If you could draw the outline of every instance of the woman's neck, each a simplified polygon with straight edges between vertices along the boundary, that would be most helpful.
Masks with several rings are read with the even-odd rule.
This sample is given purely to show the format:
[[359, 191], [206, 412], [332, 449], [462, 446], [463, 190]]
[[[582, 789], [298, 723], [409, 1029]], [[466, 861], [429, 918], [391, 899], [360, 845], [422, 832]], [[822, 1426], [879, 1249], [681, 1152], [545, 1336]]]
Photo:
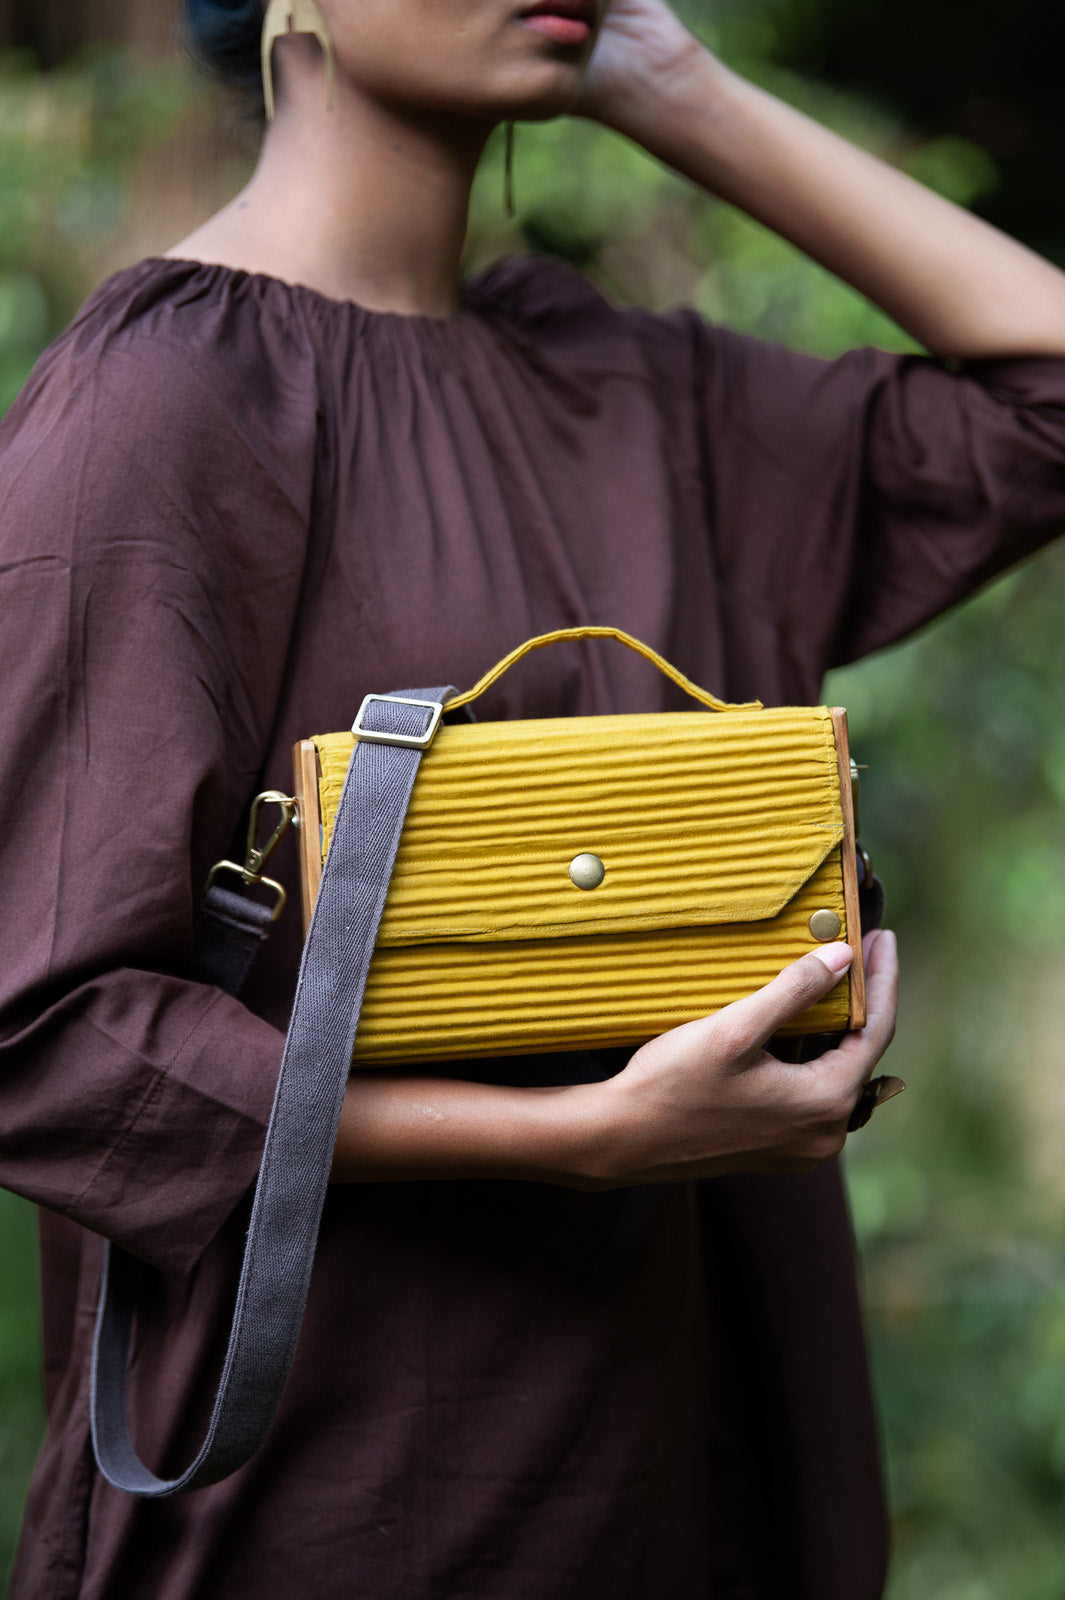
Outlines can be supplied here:
[[268, 127], [256, 171], [245, 189], [214, 217], [167, 253], [173, 257], [201, 260], [302, 284], [336, 299], [350, 299], [372, 310], [444, 317], [457, 308], [460, 261], [465, 241], [470, 188], [488, 129], [436, 116], [415, 120], [351, 94], [338, 82], [336, 110], [326, 111], [321, 75], [286, 78], [286, 94], [275, 122]]

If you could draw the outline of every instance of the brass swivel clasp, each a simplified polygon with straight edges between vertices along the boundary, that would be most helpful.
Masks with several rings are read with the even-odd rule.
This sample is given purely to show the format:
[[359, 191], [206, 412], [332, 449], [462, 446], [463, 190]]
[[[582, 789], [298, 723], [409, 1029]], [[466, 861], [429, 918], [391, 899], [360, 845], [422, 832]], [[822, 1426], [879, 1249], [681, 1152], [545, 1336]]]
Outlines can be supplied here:
[[[255, 798], [250, 809], [244, 865], [228, 860], [216, 862], [209, 875], [206, 886], [208, 890], [223, 871], [236, 874], [246, 886], [264, 886], [277, 896], [270, 922], [276, 922], [284, 909], [287, 897], [284, 887], [276, 880], [265, 875], [266, 865], [289, 828], [299, 826], [298, 806], [295, 798], [276, 791], [264, 791]], [[272, 833], [260, 844], [263, 812], [268, 805], [280, 808], [280, 816]]]

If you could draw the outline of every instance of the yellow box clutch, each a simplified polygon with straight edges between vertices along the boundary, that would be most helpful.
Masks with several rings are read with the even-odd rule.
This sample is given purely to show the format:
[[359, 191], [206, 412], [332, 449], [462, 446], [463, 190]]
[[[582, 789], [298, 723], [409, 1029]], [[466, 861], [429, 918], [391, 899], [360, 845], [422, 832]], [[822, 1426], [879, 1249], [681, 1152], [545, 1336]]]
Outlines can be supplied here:
[[[444, 710], [464, 708], [528, 651], [565, 639], [613, 638], [639, 651], [701, 703], [705, 710], [502, 722], [444, 723], [421, 761], [371, 964], [354, 1057], [357, 1066], [633, 1045], [747, 995], [820, 942], [844, 937], [856, 951], [850, 975], [787, 1030], [801, 1035], [863, 1026], [865, 1013], [850, 756], [845, 711], [823, 707], [771, 709], [727, 705], [693, 684], [648, 647], [614, 628], [566, 629], [528, 641]], [[320, 735], [296, 745], [295, 776], [301, 823], [301, 881], [305, 926], [309, 922], [355, 737], [349, 732]]]

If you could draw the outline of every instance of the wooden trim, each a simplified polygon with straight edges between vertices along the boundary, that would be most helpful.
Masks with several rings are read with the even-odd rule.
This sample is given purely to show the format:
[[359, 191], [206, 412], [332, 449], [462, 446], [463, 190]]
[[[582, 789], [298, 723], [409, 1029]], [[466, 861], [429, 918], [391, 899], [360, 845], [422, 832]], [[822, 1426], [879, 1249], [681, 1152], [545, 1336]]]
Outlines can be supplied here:
[[831, 712], [837, 755], [844, 833], [842, 845], [842, 864], [847, 941], [855, 953], [850, 973], [850, 990], [851, 1004], [850, 1027], [856, 1029], [865, 1027], [867, 1014], [857, 870], [857, 847], [852, 788], [847, 711], [836, 706]]
[[293, 747], [294, 789], [299, 806], [300, 828], [299, 850], [300, 858], [300, 884], [304, 937], [306, 938], [319, 889], [322, 871], [321, 846], [321, 819], [319, 799], [320, 764], [314, 740], [302, 740]]

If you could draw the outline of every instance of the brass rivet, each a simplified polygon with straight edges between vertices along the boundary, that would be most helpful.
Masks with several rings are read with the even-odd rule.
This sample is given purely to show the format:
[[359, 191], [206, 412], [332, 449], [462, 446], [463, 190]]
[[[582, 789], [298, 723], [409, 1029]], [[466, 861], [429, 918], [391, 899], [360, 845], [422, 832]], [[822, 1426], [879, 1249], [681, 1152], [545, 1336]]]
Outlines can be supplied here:
[[605, 879], [606, 869], [603, 862], [597, 855], [590, 853], [582, 853], [575, 857], [569, 867], [569, 875], [574, 885], [583, 890], [592, 890], [598, 888]]
[[842, 923], [840, 917], [833, 909], [822, 909], [815, 912], [809, 920], [809, 929], [812, 936], [820, 942], [831, 942], [838, 938], [842, 930]]

